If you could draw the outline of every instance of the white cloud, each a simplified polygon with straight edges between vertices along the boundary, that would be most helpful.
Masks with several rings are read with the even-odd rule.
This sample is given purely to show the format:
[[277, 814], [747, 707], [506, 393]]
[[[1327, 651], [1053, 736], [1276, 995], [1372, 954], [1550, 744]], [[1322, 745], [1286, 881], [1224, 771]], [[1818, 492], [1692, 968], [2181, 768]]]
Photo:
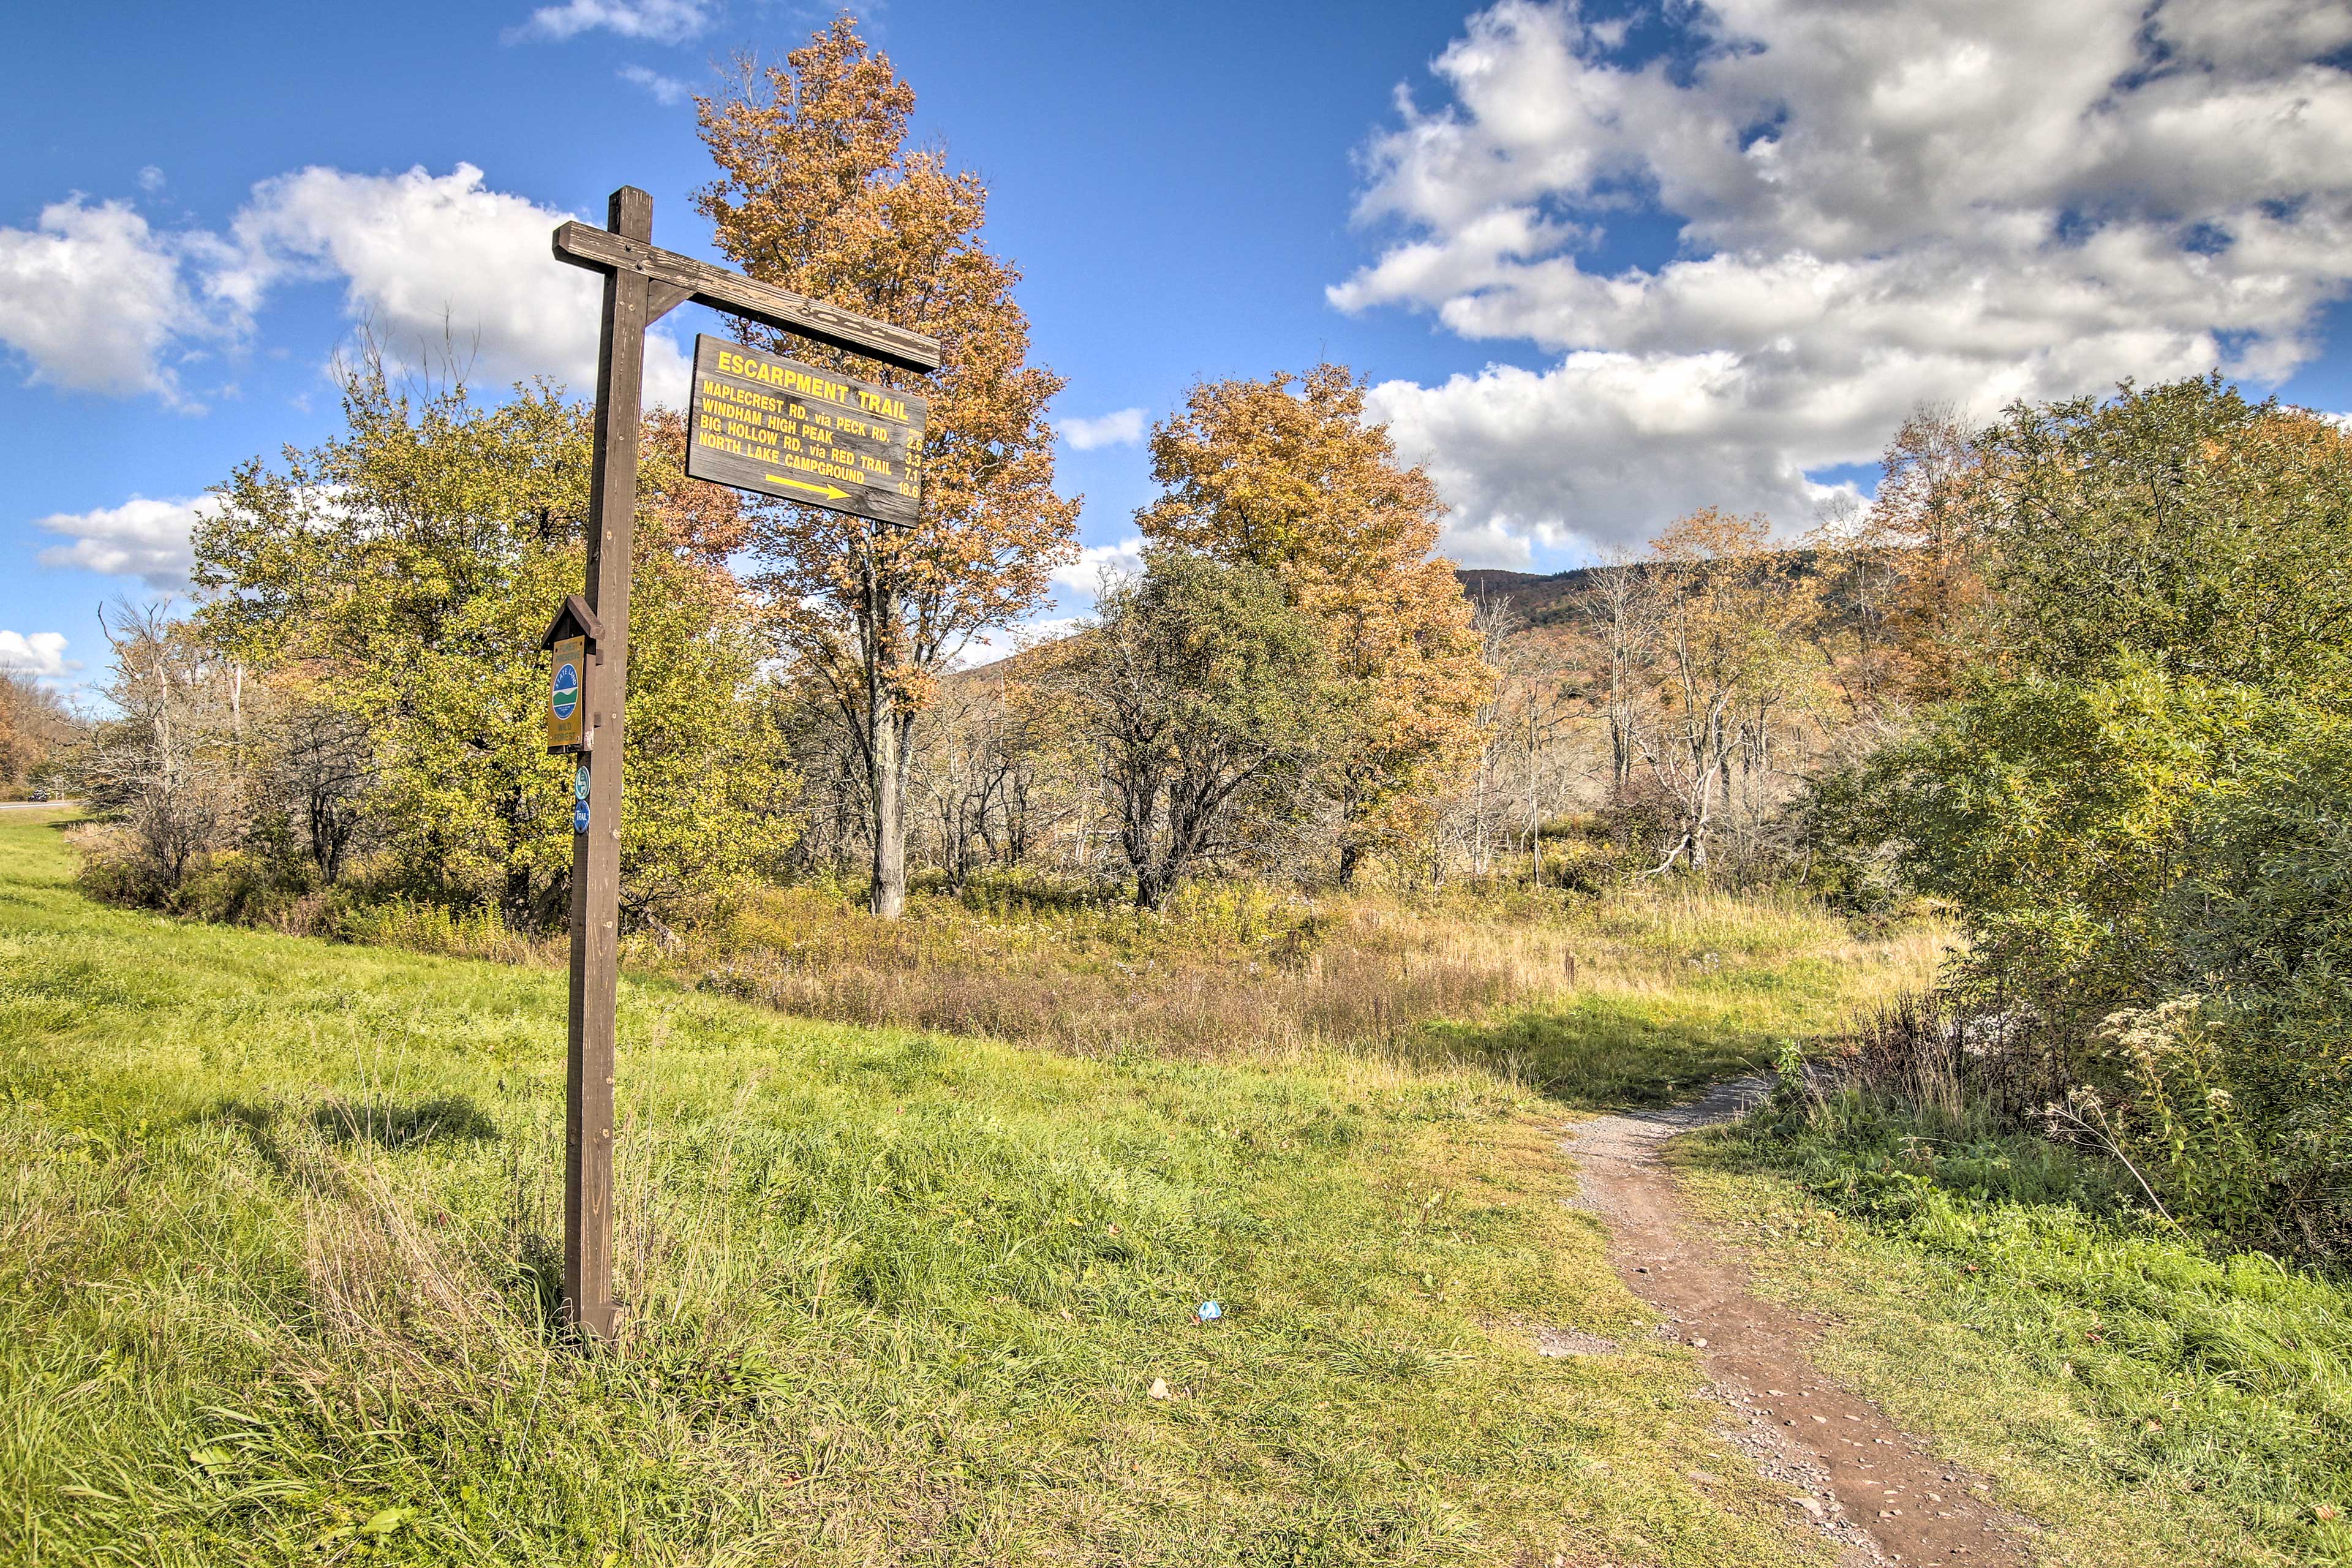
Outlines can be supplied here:
[[1082, 450], [1138, 443], [1143, 436], [1148, 411], [1140, 407], [1131, 407], [1092, 418], [1071, 418], [1063, 423], [1060, 433], [1074, 449]]
[[1024, 650], [1069, 636], [1082, 625], [1082, 617], [1045, 617], [1008, 628], [993, 628], [971, 637], [955, 659], [952, 668], [968, 669], [988, 665]]
[[1055, 568], [1050, 577], [1056, 584], [1089, 595], [1095, 593], [1105, 571], [1117, 574], [1138, 574], [1143, 570], [1142, 540], [1139, 534], [1107, 545], [1083, 547], [1077, 560]]
[[[556, 261], [550, 250], [551, 230], [572, 215], [488, 187], [479, 168], [461, 163], [445, 175], [415, 167], [400, 174], [361, 174], [313, 166], [259, 183], [223, 235], [195, 228], [159, 233], [126, 205], [72, 198], [44, 208], [36, 229], [0, 228], [0, 344], [23, 358], [34, 382], [114, 395], [152, 394], [178, 406], [199, 407], [181, 391], [180, 369], [219, 347], [241, 344], [273, 292], [303, 281], [341, 281], [349, 315], [367, 325], [394, 363], [459, 373], [479, 388], [546, 375], [579, 396], [593, 389], [601, 282], [596, 275]], [[645, 391], [648, 403], [685, 405], [691, 363], [666, 327], [647, 337]]]
[[531, 38], [563, 41], [593, 30], [606, 30], [624, 37], [677, 44], [700, 34], [712, 24], [715, 6], [707, 0], [566, 0], [565, 4], [542, 6], [533, 11], [527, 22], [505, 34], [508, 42]]
[[[1339, 308], [1420, 307], [1465, 338], [1529, 341], [1560, 356], [1542, 372], [1496, 366], [1432, 387], [1391, 381], [1370, 398], [1407, 457], [1425, 461], [1457, 511], [1453, 539], [1631, 542], [1688, 507], [1714, 502], [1802, 521], [1820, 494], [1804, 471], [1871, 458], [1911, 404], [1946, 399], [1981, 417], [2011, 398], [2058, 396], [2214, 367], [2260, 381], [2280, 378], [2314, 354], [2320, 310], [2352, 284], [2352, 76], [2317, 61], [2352, 42], [2352, 10], [2284, 0], [1996, 0], [1854, 6], [1839, 0], [1725, 0], [1688, 12], [1697, 58], [1629, 64], [1618, 58], [1624, 33], [1585, 25], [1574, 5], [1503, 0], [1434, 62], [1452, 100], [1375, 140], [1360, 216], [1402, 229], [1376, 260], [1328, 292]], [[1648, 208], [1677, 221], [1680, 254], [1653, 266], [1588, 268], [1591, 247], [1628, 213]]]
[[27, 635], [0, 628], [0, 670], [43, 679], [56, 679], [82, 668], [81, 663], [64, 658], [68, 639], [60, 632], [37, 632]]
[[1529, 540], [1492, 520], [1484, 522], [1465, 525], [1450, 522], [1444, 530], [1435, 552], [1462, 567], [1528, 570], [1534, 564]]
[[191, 536], [195, 521], [217, 510], [215, 500], [209, 496], [185, 500], [151, 500], [135, 497], [121, 505], [78, 513], [58, 513], [37, 520], [40, 529], [67, 537], [72, 542], [48, 547], [40, 554], [42, 564], [82, 569], [110, 575], [138, 576], [149, 588], [166, 593], [185, 590], [193, 563]]
[[140, 215], [120, 202], [94, 204], [78, 196], [44, 207], [33, 230], [0, 227], [0, 342], [28, 363], [31, 380], [72, 390], [117, 395], [152, 393], [175, 404], [183, 401], [174, 364], [195, 342], [235, 336], [245, 321], [239, 310], [193, 295], [182, 279], [182, 258], [192, 247], [188, 238], [157, 234]]
[[152, 195], [161, 192], [166, 184], [165, 173], [158, 166], [151, 163], [143, 166], [139, 170], [136, 178], [141, 189]]
[[674, 106], [684, 101], [692, 95], [693, 89], [687, 83], [639, 65], [631, 65], [622, 68], [617, 74], [620, 79], [645, 89], [659, 103], [665, 106]]
[[[365, 175], [317, 166], [262, 183], [232, 225], [243, 262], [219, 287], [255, 301], [268, 289], [289, 279], [341, 279], [348, 308], [402, 363], [436, 365], [450, 360], [478, 385], [550, 375], [579, 395], [594, 387], [601, 283], [594, 274], [557, 262], [550, 252], [551, 232], [569, 215], [486, 186], [481, 170], [463, 162], [444, 176], [416, 167], [400, 174]], [[647, 400], [683, 406], [691, 366], [674, 341], [658, 330], [647, 337]]]

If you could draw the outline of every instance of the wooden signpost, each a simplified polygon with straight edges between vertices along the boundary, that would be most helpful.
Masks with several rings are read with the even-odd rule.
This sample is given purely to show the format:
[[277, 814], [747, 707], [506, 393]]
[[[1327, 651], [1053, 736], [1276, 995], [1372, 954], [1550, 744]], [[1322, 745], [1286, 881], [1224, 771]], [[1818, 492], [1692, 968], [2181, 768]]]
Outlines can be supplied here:
[[[614, 1326], [611, 1283], [618, 879], [628, 616], [646, 328], [688, 300], [894, 366], [927, 373], [941, 362], [937, 340], [831, 307], [651, 245], [651, 196], [631, 186], [613, 193], [604, 230], [569, 221], [553, 231], [556, 258], [604, 274], [584, 595], [568, 596], [542, 640], [551, 655], [548, 714], [550, 750], [576, 753], [567, 1076], [564, 1301], [567, 1317], [585, 1336], [606, 1339]], [[696, 441], [714, 429], [699, 373], [689, 422], [689, 473], [901, 527], [915, 521], [923, 399], [732, 345], [714, 345], [711, 407], [735, 411], [718, 416], [719, 439], [698, 468]], [[743, 384], [786, 401], [791, 413], [741, 404], [717, 389]], [[771, 370], [824, 382], [825, 391], [766, 379]], [[577, 660], [568, 688], [563, 675], [566, 653]], [[896, 407], [870, 408], [862, 398], [877, 395]]]

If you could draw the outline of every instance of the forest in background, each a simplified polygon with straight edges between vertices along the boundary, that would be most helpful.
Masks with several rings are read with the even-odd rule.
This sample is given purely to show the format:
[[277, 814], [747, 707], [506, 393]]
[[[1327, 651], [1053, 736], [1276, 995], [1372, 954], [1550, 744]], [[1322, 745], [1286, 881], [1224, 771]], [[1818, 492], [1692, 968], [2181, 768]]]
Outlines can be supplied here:
[[[1870, 932], [1949, 920], [1965, 940], [1935, 989], [1864, 1028], [1833, 1094], [1791, 1067], [1783, 1111], [1819, 1129], [1878, 1112], [2041, 1129], [2112, 1158], [2156, 1215], [2252, 1246], [2332, 1258], [2352, 1236], [2352, 1096], [2345, 1087], [2347, 595], [2352, 448], [2336, 425], [2206, 378], [2010, 411], [1986, 429], [1923, 407], [1892, 437], [1874, 498], [1830, 507], [1793, 546], [1761, 519], [1705, 509], [1580, 573], [1519, 584], [1437, 560], [1443, 502], [1364, 416], [1363, 384], [1341, 365], [1198, 384], [1152, 433], [1143, 571], [1107, 581], [1081, 629], [978, 670], [957, 663], [975, 637], [1034, 615], [1074, 550], [1078, 500], [1054, 489], [1051, 371], [1031, 363], [1013, 268], [984, 246], [985, 186], [907, 138], [913, 95], [845, 20], [700, 112], [716, 174], [698, 199], [728, 258], [758, 277], [940, 336], [921, 525], [902, 533], [686, 479], [680, 421], [650, 417], [641, 487], [622, 874], [635, 952], [740, 993], [824, 1013], [1050, 1037], [1076, 1046], [1245, 1048], [1253, 1030], [1351, 1041], [1574, 989], [1575, 944], [1546, 950], [1540, 983], [1492, 931], [1664, 897], [1798, 900]], [[4, 743], [12, 779], [68, 784], [101, 810], [86, 879], [117, 900], [293, 930], [527, 952], [557, 927], [568, 899], [570, 763], [541, 745], [540, 627], [580, 574], [589, 458], [585, 412], [543, 384], [492, 405], [364, 354], [344, 369], [341, 435], [238, 469], [198, 537], [195, 605], [115, 614], [106, 715], [76, 736], [51, 700], [12, 682]], [[1143, 1006], [1139, 968], [1183, 981], [1215, 1017]], [[1073, 1031], [1063, 994], [1084, 981], [1096, 1024]], [[1011, 926], [1064, 942], [1065, 959], [991, 934]]]

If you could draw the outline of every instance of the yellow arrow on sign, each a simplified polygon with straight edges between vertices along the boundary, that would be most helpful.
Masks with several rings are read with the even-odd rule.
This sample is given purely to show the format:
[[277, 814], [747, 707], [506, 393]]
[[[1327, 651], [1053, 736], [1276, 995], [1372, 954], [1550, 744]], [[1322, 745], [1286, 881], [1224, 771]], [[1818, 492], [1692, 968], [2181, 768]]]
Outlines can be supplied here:
[[774, 483], [807, 489], [824, 496], [830, 500], [848, 499], [851, 493], [828, 485], [820, 486], [772, 474], [762, 476]]

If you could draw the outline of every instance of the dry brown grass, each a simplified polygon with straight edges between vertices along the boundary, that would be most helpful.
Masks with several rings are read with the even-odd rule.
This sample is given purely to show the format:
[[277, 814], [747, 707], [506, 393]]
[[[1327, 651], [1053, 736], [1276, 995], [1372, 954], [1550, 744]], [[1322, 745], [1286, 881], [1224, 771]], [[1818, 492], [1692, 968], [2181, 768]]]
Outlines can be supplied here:
[[[813, 887], [762, 890], [697, 931], [629, 937], [624, 957], [633, 969], [804, 1016], [1004, 1039], [1093, 1056], [1135, 1051], [1194, 1059], [1299, 1060], [1330, 1049], [1392, 1056], [1423, 1066], [1474, 1064], [1553, 1085], [1582, 1074], [1591, 1099], [1609, 1099], [1645, 1074], [1664, 1090], [1770, 1059], [1766, 1037], [1842, 1031], [1853, 1008], [1931, 984], [1950, 933], [1930, 921], [1861, 934], [1819, 903], [1788, 892], [1733, 892], [1682, 886], [1616, 889], [1599, 899], [1513, 887], [1412, 894], [1382, 889], [1317, 896], [1247, 883], [1191, 885], [1160, 913], [1139, 912], [1113, 895], [1028, 878], [1005, 878], [951, 894], [919, 891], [900, 922], [873, 921], [850, 890]], [[388, 904], [342, 911], [338, 930], [359, 942], [509, 963], [562, 965], [563, 939], [514, 933], [488, 910], [457, 915], [431, 906]]]
[[1423, 1059], [1447, 1048], [1425, 1026], [1493, 1024], [1527, 1011], [1599, 1004], [1641, 1011], [1709, 989], [1751, 993], [1749, 1013], [1770, 1013], [1771, 975], [1793, 970], [1835, 977], [1829, 988], [1870, 996], [1931, 977], [1948, 936], [1926, 924], [1863, 938], [1822, 906], [1798, 897], [1689, 889], [1618, 891], [1602, 900], [1506, 893], [1413, 898], [1374, 892], [1313, 899], [1248, 887], [1198, 887], [1162, 915], [997, 891], [917, 900], [908, 920], [890, 926], [869, 921], [846, 899], [805, 889], [770, 894], [739, 915], [717, 961], [680, 966], [698, 984], [804, 1016], [1007, 1038], [1095, 1055], [1129, 1049], [1198, 1058], [1294, 1058], [1329, 1048], [1392, 1050]]
[[[1817, 902], [1782, 891], [1733, 892], [1681, 885], [1615, 887], [1596, 898], [1517, 885], [1311, 893], [1249, 882], [1191, 884], [1159, 913], [1135, 910], [1115, 889], [1012, 872], [981, 879], [960, 892], [917, 891], [899, 922], [873, 921], [852, 888], [762, 889], [694, 929], [630, 935], [623, 951], [630, 968], [802, 1016], [1008, 1040], [1095, 1057], [1133, 1051], [1192, 1059], [1298, 1060], [1332, 1048], [1436, 1066], [1473, 1064], [1553, 1087], [1578, 1080], [1588, 1101], [1650, 1098], [1769, 1061], [1777, 1038], [1841, 1032], [1852, 1007], [1931, 984], [1949, 933], [1929, 923], [1862, 936]], [[227, 865], [195, 885], [186, 914], [384, 946], [527, 965], [562, 966], [565, 939], [509, 930], [490, 908], [470, 910], [341, 892], [269, 902], [235, 895], [241, 883]]]

